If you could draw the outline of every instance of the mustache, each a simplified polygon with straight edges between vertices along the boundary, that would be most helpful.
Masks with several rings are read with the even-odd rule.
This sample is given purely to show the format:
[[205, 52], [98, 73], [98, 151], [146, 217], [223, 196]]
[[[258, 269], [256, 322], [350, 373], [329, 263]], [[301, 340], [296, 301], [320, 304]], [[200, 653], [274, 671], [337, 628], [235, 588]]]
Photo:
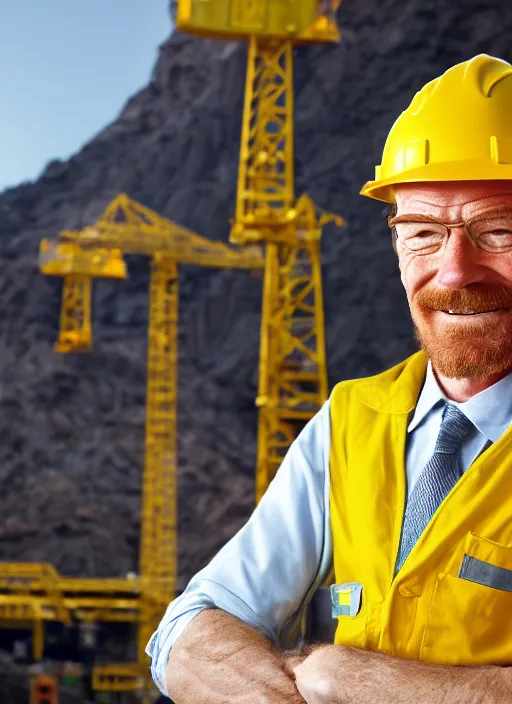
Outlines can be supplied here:
[[512, 288], [504, 286], [497, 286], [479, 290], [466, 288], [450, 290], [434, 289], [427, 289], [419, 291], [416, 297], [417, 305], [435, 310], [449, 310], [460, 313], [466, 313], [478, 311], [482, 312], [504, 308], [512, 308]]

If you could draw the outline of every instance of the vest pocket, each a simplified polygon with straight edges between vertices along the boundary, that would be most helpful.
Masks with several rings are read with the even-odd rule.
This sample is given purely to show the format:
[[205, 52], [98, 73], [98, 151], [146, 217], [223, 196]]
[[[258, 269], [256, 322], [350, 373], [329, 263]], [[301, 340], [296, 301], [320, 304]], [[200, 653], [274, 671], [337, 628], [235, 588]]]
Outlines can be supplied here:
[[429, 662], [450, 665], [510, 665], [512, 661], [512, 592], [504, 591], [448, 574], [440, 573], [438, 577], [431, 600], [419, 658]]

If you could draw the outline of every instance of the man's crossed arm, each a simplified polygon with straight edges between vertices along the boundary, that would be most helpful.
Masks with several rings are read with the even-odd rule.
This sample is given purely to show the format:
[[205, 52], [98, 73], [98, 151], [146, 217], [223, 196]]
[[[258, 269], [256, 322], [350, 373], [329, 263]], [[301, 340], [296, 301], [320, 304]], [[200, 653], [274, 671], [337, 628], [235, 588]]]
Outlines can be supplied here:
[[500, 667], [461, 667], [432, 665], [410, 660], [403, 660], [368, 651], [331, 645], [317, 647], [301, 661], [291, 663], [296, 685], [306, 704], [512, 704], [512, 669]]
[[262, 634], [222, 610], [205, 610], [197, 616], [178, 639], [171, 652], [167, 668], [168, 693], [176, 704], [305, 704], [457, 704], [512, 704], [512, 669], [499, 667], [476, 667], [472, 668], [432, 665], [397, 659], [371, 652], [331, 645], [308, 648], [301, 654], [279, 655]]

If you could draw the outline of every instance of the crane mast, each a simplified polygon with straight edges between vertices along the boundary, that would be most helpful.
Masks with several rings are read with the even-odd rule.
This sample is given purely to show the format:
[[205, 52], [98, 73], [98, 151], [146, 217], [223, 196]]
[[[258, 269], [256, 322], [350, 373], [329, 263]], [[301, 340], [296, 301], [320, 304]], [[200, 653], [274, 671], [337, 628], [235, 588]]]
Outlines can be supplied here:
[[305, 195], [296, 200], [294, 185], [294, 161], [293, 46], [299, 44], [338, 41], [339, 36], [334, 17], [341, 0], [301, 0], [291, 3], [286, 0], [218, 0], [214, 3], [202, 0], [179, 0], [177, 20], [179, 29], [207, 37], [247, 39], [249, 43], [241, 137], [236, 210], [230, 240], [237, 244], [265, 243], [266, 247], [260, 346], [259, 385], [256, 403], [259, 409], [256, 475], [256, 501], [260, 500], [274, 476], [294, 438], [307, 421], [318, 411], [328, 395], [320, 254], [321, 227], [331, 219], [341, 226], [342, 218], [325, 214], [319, 217], [311, 200]]
[[[176, 431], [177, 413], [177, 335], [178, 313], [178, 276], [176, 262], [168, 256], [157, 253], [152, 257], [150, 279], [145, 443], [145, 460], [142, 484], [142, 516], [139, 571], [146, 588], [154, 593], [158, 602], [162, 604], [175, 596], [177, 556], [177, 492], [176, 487], [177, 465]], [[153, 619], [150, 614], [141, 620], [137, 638], [138, 661], [143, 662], [145, 647], [158, 622], [160, 613]]]
[[300, 428], [318, 411], [328, 394], [319, 244], [319, 235], [314, 220], [306, 223], [295, 207], [293, 125], [293, 42], [259, 37], [252, 35], [249, 42], [235, 222], [230, 239], [238, 243], [266, 241], [264, 289], [260, 345], [259, 389], [256, 401], [259, 411], [256, 478], [256, 501], [260, 500]]

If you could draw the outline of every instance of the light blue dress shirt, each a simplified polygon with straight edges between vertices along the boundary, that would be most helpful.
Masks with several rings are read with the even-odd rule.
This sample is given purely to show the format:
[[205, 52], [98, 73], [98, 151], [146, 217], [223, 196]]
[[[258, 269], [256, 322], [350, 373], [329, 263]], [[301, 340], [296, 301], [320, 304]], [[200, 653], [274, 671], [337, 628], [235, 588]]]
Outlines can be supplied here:
[[[330, 417], [328, 400], [317, 415], [311, 420], [291, 447], [276, 476], [246, 525], [226, 544], [206, 567], [194, 576], [184, 593], [170, 604], [157, 630], [149, 641], [146, 652], [152, 658], [151, 669], [155, 683], [166, 696], [166, 666], [170, 651], [177, 638], [200, 611], [206, 608], [218, 608], [226, 611], [259, 630], [278, 647], [288, 648], [296, 646], [304, 631], [307, 605], [315, 591], [324, 583], [332, 569], [332, 546], [329, 509], [330, 485], [329, 465], [330, 449]], [[481, 452], [499, 439], [512, 421], [512, 372], [494, 385], [463, 403], [454, 403], [476, 426], [464, 443], [460, 453], [464, 472]], [[429, 362], [424, 384], [408, 426], [406, 457], [408, 497], [421, 472], [433, 453], [442, 418], [443, 402], [447, 400], [438, 385]]]

